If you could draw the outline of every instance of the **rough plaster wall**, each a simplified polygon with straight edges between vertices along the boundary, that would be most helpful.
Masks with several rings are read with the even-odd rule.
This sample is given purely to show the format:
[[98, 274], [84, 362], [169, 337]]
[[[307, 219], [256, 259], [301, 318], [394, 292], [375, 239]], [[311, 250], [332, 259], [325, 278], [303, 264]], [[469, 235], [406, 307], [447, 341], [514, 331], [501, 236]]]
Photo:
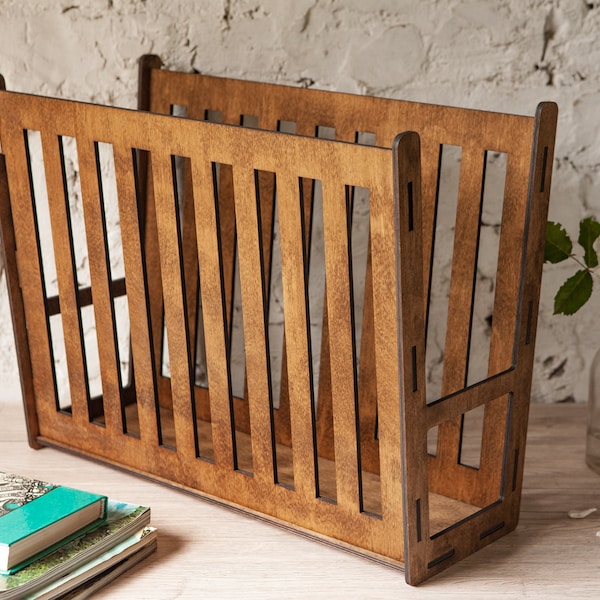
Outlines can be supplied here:
[[[268, 81], [532, 115], [539, 100], [558, 101], [560, 114], [550, 217], [561, 220], [576, 237], [578, 220], [584, 215], [600, 213], [600, 110], [600, 47], [596, 41], [600, 30], [600, 2], [577, 0], [436, 0], [297, 0], [291, 3], [278, 0], [85, 0], [29, 0], [0, 0], [0, 69], [11, 89], [134, 108], [139, 55], [150, 52], [160, 54], [167, 67]], [[552, 295], [571, 267], [552, 267], [545, 270], [533, 392], [534, 401], [586, 400], [587, 372], [600, 327], [594, 320], [600, 298], [596, 298], [574, 318], [551, 317]], [[0, 289], [0, 375], [2, 382], [16, 382], [16, 370], [4, 283]]]

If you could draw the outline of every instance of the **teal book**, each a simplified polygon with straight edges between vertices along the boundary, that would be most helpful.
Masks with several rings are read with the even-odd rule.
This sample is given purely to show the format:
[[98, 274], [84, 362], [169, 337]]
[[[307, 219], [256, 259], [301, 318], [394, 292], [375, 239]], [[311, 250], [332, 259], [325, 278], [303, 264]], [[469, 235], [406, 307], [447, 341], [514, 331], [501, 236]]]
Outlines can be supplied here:
[[[149, 526], [151, 517], [150, 508], [109, 499], [106, 521], [100, 526], [76, 537], [11, 575], [0, 575], [0, 600], [19, 600], [25, 598], [34, 598], [46, 589], [54, 589], [54, 582], [72, 582], [73, 574], [84, 572], [88, 575], [106, 578], [109, 574], [102, 569], [96, 575], [92, 574], [91, 565], [104, 554], [112, 552], [116, 547]], [[131, 564], [136, 561], [132, 555], [118, 569], [124, 569], [126, 564]], [[135, 553], [138, 558], [143, 555]]]
[[5, 574], [15, 572], [80, 532], [101, 524], [106, 517], [107, 498], [104, 496], [53, 484], [17, 475], [0, 472], [0, 573]]

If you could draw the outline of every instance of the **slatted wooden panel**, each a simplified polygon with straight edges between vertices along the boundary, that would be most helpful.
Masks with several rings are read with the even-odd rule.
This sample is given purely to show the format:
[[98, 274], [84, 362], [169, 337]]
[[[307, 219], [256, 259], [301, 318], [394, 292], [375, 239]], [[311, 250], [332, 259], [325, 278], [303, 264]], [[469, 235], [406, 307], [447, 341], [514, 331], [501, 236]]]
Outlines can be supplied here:
[[[303, 292], [305, 271], [302, 217], [298, 200], [301, 177], [320, 179], [328, 202], [326, 246], [331, 248], [331, 260], [348, 261], [346, 219], [336, 217], [346, 206], [346, 184], [369, 188], [384, 222], [393, 217], [392, 158], [391, 151], [246, 130], [3, 92], [0, 102], [3, 114], [0, 132], [7, 167], [19, 276], [27, 322], [39, 433], [36, 441], [67, 447], [275, 517], [401, 562], [403, 557], [402, 507], [397, 498], [382, 507], [383, 520], [360, 511], [361, 500], [356, 477], [357, 455], [344, 439], [356, 430], [353, 389], [339, 389], [335, 405], [345, 417], [337, 420], [340, 434], [337, 481], [340, 488], [336, 505], [319, 498], [316, 487], [314, 437], [310, 396], [314, 393], [307, 366], [309, 345]], [[293, 490], [277, 484], [275, 473], [266, 344], [262, 246], [254, 175], [255, 169], [275, 173], [278, 183], [287, 328], [294, 335], [287, 349], [294, 444], [293, 458], [279, 457], [293, 468]], [[232, 445], [231, 394], [225, 345], [226, 318], [212, 167], [213, 162], [231, 164], [237, 216], [245, 225], [240, 230], [241, 281], [246, 333], [251, 434], [252, 477], [235, 468]], [[203, 302], [209, 372], [214, 459], [210, 461], [198, 457], [199, 433], [195, 421], [189, 350], [190, 327], [187, 321], [181, 235], [173, 189], [172, 159], [172, 155], [189, 157], [201, 273], [204, 279]], [[110, 280], [95, 146], [99, 142], [112, 145], [120, 211], [127, 294], [130, 302], [131, 336], [139, 427], [136, 435], [124, 435], [123, 412], [125, 400], [117, 382], [114, 318], [111, 314], [111, 296], [116, 293]], [[147, 152], [157, 226], [157, 242], [171, 361], [174, 444], [162, 443], [168, 423], [160, 418], [148, 293], [148, 274], [141, 259], [144, 253], [138, 213], [135, 151]], [[91, 414], [81, 324], [81, 307], [88, 292], [78, 292], [59, 144], [64, 135], [76, 140], [91, 273], [91, 298], [99, 328], [98, 341], [103, 391], [101, 415]], [[52, 304], [45, 298], [32, 190], [30, 185], [26, 131], [41, 131], [50, 220], [60, 295]], [[68, 409], [57, 407], [49, 331], [50, 305], [59, 308], [64, 324], [72, 405]], [[331, 341], [348, 351], [348, 302], [330, 312], [338, 334]], [[395, 272], [394, 237], [373, 231], [381, 240], [381, 259], [390, 273]], [[399, 451], [399, 387], [394, 385], [389, 418]], [[348, 277], [332, 269], [330, 280], [347, 289]], [[392, 540], [385, 536], [386, 522], [400, 528]], [[388, 298], [390, 317], [396, 322], [394, 294]], [[399, 379], [392, 371], [387, 379]]]
[[[201, 93], [217, 93], [226, 122], [249, 113], [274, 130], [278, 119], [296, 120], [300, 132], [310, 133], [325, 123], [350, 142], [357, 131], [373, 131], [391, 147], [394, 136], [385, 137], [380, 123], [391, 117], [394, 127], [420, 131], [399, 136], [391, 148], [369, 147], [6, 93], [0, 94], [0, 140], [6, 161], [5, 184], [0, 191], [8, 200], [0, 214], [32, 443], [65, 447], [235, 505], [406, 570], [408, 582], [416, 584], [513, 528], [517, 521], [546, 214], [556, 114], [553, 105], [543, 106], [535, 119], [369, 99], [361, 107], [358, 98], [313, 92], [306, 96], [286, 88], [211, 79]], [[500, 261], [489, 378], [465, 389], [460, 358], [446, 376], [444, 399], [426, 406], [424, 385], [425, 319], [429, 260], [440, 143], [460, 143], [468, 149], [459, 201], [462, 207], [452, 280], [467, 279], [477, 211], [477, 147], [509, 152], [501, 244], [504, 261]], [[324, 388], [330, 402], [326, 412], [316, 415], [307, 293], [311, 181], [322, 185], [326, 279], [324, 364], [331, 365]], [[290, 404], [275, 412], [271, 387], [267, 317], [273, 187], [277, 190], [285, 316], [285, 392]], [[370, 190], [370, 253], [362, 365], [355, 366], [349, 222], [353, 186]], [[51, 298], [45, 290], [28, 131], [40, 132], [59, 295]], [[90, 267], [91, 288], [78, 286], [61, 139], [75, 139]], [[238, 247], [246, 364], [246, 417], [232, 394], [230, 338], [233, 228]], [[111, 145], [118, 201], [125, 279], [114, 280], [109, 263], [99, 143]], [[481, 467], [478, 471], [454, 464], [455, 424], [465, 412], [485, 404], [487, 425]], [[130, 305], [132, 380], [125, 383], [120, 373], [114, 302], [125, 295]], [[86, 342], [82, 332], [82, 308], [94, 308], [103, 397], [91, 397]], [[50, 321], [59, 315], [63, 322], [71, 404], [66, 408], [58, 398]], [[194, 378], [195, 330], [199, 285], [209, 384], [199, 401]], [[152, 70], [153, 92], [168, 94], [170, 104], [185, 104], [178, 75], [158, 83]], [[171, 368], [170, 377], [162, 377], [161, 346], [164, 314]], [[463, 289], [455, 282], [456, 310], [454, 333], [464, 328]], [[183, 157], [184, 199], [181, 217], [174, 157]], [[437, 456], [427, 458], [427, 431], [441, 425]], [[372, 430], [377, 413], [378, 435], [369, 439], [376, 461], [364, 451], [365, 414]], [[324, 440], [331, 440], [331, 460], [317, 456]], [[388, 112], [374, 120], [368, 110], [384, 106]], [[347, 113], [363, 118], [364, 125], [350, 126]], [[251, 102], [241, 114], [233, 99]], [[361, 387], [367, 379], [370, 397], [365, 403]], [[453, 351], [458, 357], [463, 338], [458, 336]], [[327, 103], [335, 119], [325, 120]], [[297, 113], [278, 112], [295, 105]]]

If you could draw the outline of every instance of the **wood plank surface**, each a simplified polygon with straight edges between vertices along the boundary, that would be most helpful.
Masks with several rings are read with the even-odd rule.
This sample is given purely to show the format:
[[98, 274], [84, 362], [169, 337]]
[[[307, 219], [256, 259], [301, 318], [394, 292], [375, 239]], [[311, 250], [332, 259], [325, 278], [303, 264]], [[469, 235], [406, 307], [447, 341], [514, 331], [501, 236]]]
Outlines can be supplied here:
[[114, 498], [151, 505], [153, 524], [159, 528], [159, 551], [96, 595], [98, 599], [142, 598], [146, 599], [205, 598], [342, 598], [346, 599], [427, 598], [597, 598], [600, 575], [600, 516], [598, 512], [583, 520], [568, 519], [568, 510], [600, 507], [600, 477], [592, 473], [584, 464], [586, 406], [576, 405], [535, 405], [531, 407], [520, 523], [516, 530], [416, 588], [407, 585], [401, 572], [304, 538], [173, 489], [49, 448], [36, 451], [29, 449], [17, 382], [0, 390], [0, 451], [3, 457], [2, 468], [108, 494]]

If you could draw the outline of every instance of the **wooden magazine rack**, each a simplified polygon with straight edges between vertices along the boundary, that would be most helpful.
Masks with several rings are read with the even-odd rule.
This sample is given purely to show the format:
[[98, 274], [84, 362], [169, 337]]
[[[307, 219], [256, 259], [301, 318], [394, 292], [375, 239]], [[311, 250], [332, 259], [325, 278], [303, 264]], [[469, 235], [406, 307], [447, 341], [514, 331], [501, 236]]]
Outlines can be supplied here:
[[[534, 118], [163, 71], [159, 58], [148, 55], [141, 60], [139, 112], [0, 91], [0, 212], [6, 271], [31, 445], [63, 448], [157, 479], [404, 570], [409, 584], [417, 584], [513, 529], [518, 521], [536, 326], [557, 111], [555, 104], [541, 103]], [[441, 149], [448, 145], [462, 147], [453, 254], [449, 285], [443, 377], [439, 397], [427, 398], [425, 349], [440, 182]], [[486, 163], [490, 152], [506, 156], [487, 373], [473, 384], [468, 376]], [[475, 466], [460, 461], [464, 416], [480, 407], [484, 411], [479, 463]], [[356, 284], [354, 209], [360, 191], [367, 215], [364, 277]], [[320, 269], [312, 260], [316, 221], [321, 223], [323, 253]], [[271, 310], [275, 300], [282, 306], [278, 358]], [[109, 203], [114, 201], [120, 235], [116, 247], [110, 224]], [[315, 320], [313, 277], [324, 306]], [[234, 390], [240, 372], [231, 354], [241, 355], [242, 386]], [[314, 137], [330, 131], [335, 128], [335, 140]], [[355, 143], [368, 133], [375, 144]], [[81, 264], [88, 264], [89, 280], [82, 276]]]

